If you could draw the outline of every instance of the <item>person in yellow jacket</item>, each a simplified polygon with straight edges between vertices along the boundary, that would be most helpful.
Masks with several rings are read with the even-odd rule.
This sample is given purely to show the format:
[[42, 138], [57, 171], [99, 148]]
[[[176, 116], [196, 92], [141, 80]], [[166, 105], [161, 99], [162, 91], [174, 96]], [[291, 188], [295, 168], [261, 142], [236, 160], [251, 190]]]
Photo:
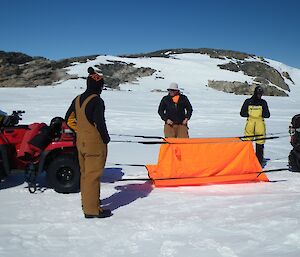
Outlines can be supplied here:
[[111, 216], [112, 214], [110, 210], [101, 208], [100, 203], [100, 179], [105, 165], [107, 154], [107, 144], [109, 143], [110, 139], [107, 129], [104, 115], [105, 109], [104, 102], [100, 96], [104, 83], [102, 76], [96, 73], [92, 67], [88, 67], [89, 76], [87, 78], [87, 88], [85, 92], [74, 99], [67, 112], [65, 119], [69, 127], [76, 132], [76, 143], [81, 175], [80, 183], [82, 207], [85, 218], [105, 218]]
[[5, 118], [6, 116], [7, 118], [7, 113], [6, 113], [1, 110], [0, 111], [0, 126], [2, 124]]
[[264, 159], [264, 146], [265, 140], [259, 138], [264, 138], [266, 134], [266, 128], [265, 124], [264, 119], [270, 117], [270, 114], [267, 102], [262, 98], [263, 93], [263, 89], [261, 86], [257, 86], [254, 91], [254, 93], [252, 97], [245, 100], [242, 106], [240, 113], [241, 117], [247, 117], [247, 121], [245, 126], [244, 135], [249, 138], [249, 140], [255, 139], [256, 145], [256, 154], [259, 161], [262, 166]]

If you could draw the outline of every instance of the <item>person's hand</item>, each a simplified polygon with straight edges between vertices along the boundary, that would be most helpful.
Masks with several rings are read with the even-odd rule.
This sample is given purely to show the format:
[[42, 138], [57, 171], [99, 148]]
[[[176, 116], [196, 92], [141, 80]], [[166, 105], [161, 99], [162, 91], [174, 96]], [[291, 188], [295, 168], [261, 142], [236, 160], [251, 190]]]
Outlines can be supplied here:
[[188, 118], [185, 118], [182, 123], [183, 125], [187, 125], [188, 121]]
[[167, 119], [166, 123], [171, 126], [173, 125], [173, 121], [169, 119]]

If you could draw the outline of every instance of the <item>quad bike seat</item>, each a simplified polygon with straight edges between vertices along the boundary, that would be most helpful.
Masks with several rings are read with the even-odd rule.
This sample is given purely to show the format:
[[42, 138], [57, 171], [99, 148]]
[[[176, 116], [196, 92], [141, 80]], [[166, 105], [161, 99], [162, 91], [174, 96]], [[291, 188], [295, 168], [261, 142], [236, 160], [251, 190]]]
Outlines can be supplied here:
[[30, 125], [24, 136], [18, 152], [16, 157], [25, 161], [32, 161], [40, 156], [41, 152], [51, 143], [54, 138], [60, 138], [63, 119], [59, 117], [54, 117], [50, 122], [49, 126], [44, 123], [34, 123]]
[[41, 133], [42, 129], [47, 127], [48, 126], [44, 123], [33, 123], [28, 126], [28, 129], [25, 133], [19, 148], [17, 152], [17, 158], [24, 161], [28, 161], [33, 159], [35, 157], [39, 156], [41, 152], [41, 149], [31, 143], [31, 139], [32, 140], [37, 137]]

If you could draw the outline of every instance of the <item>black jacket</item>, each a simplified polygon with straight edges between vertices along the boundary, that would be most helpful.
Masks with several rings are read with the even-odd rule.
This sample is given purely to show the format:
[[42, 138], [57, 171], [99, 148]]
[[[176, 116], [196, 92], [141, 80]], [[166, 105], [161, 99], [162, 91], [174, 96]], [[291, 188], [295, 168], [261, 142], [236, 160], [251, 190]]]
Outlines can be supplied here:
[[259, 99], [254, 95], [250, 98], [246, 99], [242, 106], [240, 113], [241, 116], [244, 117], [249, 117], [248, 111], [248, 107], [251, 105], [256, 106], [262, 106], [262, 117], [265, 118], [269, 118], [270, 116], [269, 108], [268, 107], [267, 102], [263, 99]]
[[[97, 94], [97, 97], [92, 98], [89, 102], [86, 107], [85, 113], [88, 120], [92, 125], [96, 125], [97, 129], [99, 132], [104, 143], [108, 144], [110, 140], [110, 137], [108, 133], [104, 115], [105, 109], [104, 101], [103, 100], [99, 95], [99, 90], [98, 92], [94, 90], [88, 89], [84, 92], [84, 93], [80, 95], [80, 105], [82, 105], [85, 99], [89, 96], [93, 94]], [[66, 114], [65, 118], [66, 122], [73, 111], [74, 112], [76, 117], [75, 104], [76, 97], [73, 101]]]
[[181, 93], [177, 104], [174, 103], [171, 96], [169, 95], [164, 96], [161, 101], [158, 109], [158, 113], [160, 116], [162, 120], [167, 121], [167, 119], [173, 120], [174, 124], [182, 124], [183, 120], [186, 118], [190, 119], [193, 111], [192, 106], [188, 99], [185, 95], [182, 94]]

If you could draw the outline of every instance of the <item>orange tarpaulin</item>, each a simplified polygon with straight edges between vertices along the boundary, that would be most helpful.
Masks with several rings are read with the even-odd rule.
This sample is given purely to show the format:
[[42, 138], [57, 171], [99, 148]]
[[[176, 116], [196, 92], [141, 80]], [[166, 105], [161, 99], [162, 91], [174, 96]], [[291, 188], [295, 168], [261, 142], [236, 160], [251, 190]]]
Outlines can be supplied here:
[[262, 172], [258, 177], [258, 172], [263, 171], [254, 152], [253, 146], [251, 141], [243, 141], [238, 138], [202, 138], [188, 139], [166, 138], [166, 144], [162, 144], [161, 146], [157, 165], [146, 165], [149, 176], [153, 181], [155, 186], [159, 187], [168, 186], [184, 186], [210, 184], [223, 183], [239, 183], [250, 182], [269, 181], [266, 175]]

